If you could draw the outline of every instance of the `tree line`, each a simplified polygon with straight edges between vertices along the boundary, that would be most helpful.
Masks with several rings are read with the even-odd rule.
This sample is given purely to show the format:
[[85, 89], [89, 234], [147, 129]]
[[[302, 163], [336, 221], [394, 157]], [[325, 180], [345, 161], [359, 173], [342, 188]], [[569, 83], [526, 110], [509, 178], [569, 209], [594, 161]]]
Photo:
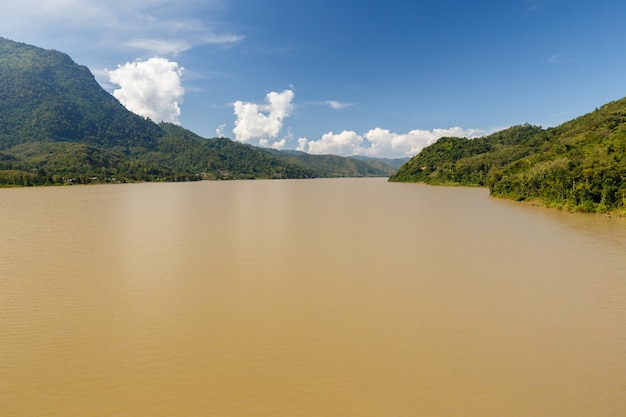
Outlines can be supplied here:
[[546, 205], [576, 211], [600, 213], [614, 211], [626, 213], [626, 98], [606, 105], [592, 112], [554, 128], [546, 129], [528, 124], [515, 127], [477, 139], [455, 138], [443, 138], [425, 149], [413, 158], [391, 177], [389, 181], [401, 181], [488, 187], [492, 195], [509, 198], [520, 201], [529, 200], [539, 201]]

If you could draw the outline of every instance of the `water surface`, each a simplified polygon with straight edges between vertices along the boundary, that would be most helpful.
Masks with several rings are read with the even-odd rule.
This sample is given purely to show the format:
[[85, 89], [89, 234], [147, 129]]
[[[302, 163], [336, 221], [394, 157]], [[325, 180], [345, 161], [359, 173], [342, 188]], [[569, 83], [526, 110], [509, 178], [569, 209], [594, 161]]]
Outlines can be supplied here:
[[489, 197], [487, 190], [387, 183], [382, 179], [337, 179], [329, 180], [246, 181], [0, 189], [0, 415], [5, 416], [470, 416], [625, 416], [626, 405], [626, 221], [557, 212]]

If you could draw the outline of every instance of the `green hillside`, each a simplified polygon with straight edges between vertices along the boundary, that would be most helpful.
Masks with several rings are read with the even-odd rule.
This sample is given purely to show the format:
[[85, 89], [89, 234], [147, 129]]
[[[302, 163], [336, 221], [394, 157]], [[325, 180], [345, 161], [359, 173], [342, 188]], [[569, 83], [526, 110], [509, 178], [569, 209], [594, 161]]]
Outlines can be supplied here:
[[528, 125], [518, 126], [477, 139], [453, 138], [443, 138], [425, 149], [400, 168], [389, 180], [400, 182], [422, 182], [430, 184], [451, 184], [488, 187], [493, 195], [519, 200], [536, 200], [548, 206], [562, 207], [571, 210], [589, 212], [626, 211], [626, 98], [605, 105], [590, 113], [551, 129]]
[[127, 146], [154, 148], [161, 129], [153, 123], [128, 111], [111, 95], [101, 88], [87, 68], [76, 64], [65, 54], [19, 43], [0, 38], [0, 151], [21, 143], [48, 141], [83, 142], [104, 147]]
[[285, 178], [303, 178], [349, 176], [389, 176], [390, 167], [338, 157], [329, 162], [328, 157], [274, 152], [220, 138], [206, 139], [178, 126], [165, 123], [158, 124], [128, 111], [110, 94], [103, 90], [88, 69], [75, 63], [65, 54], [0, 38], [0, 185], [26, 185], [99, 182], [220, 179]]

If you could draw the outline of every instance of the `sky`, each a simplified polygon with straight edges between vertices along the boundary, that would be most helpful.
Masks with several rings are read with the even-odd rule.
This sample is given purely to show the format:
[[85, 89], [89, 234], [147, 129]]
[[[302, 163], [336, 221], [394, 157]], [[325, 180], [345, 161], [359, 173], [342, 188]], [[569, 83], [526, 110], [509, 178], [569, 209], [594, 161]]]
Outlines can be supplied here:
[[622, 0], [314, 0], [45, 0], [0, 0], [0, 37], [67, 53], [74, 61], [89, 68], [102, 86], [130, 110], [155, 121], [174, 122], [204, 137], [224, 136], [243, 143], [279, 149], [295, 149], [316, 154], [359, 155], [391, 158], [410, 157], [443, 136], [477, 137], [523, 123], [553, 127], [626, 95], [626, 2]]

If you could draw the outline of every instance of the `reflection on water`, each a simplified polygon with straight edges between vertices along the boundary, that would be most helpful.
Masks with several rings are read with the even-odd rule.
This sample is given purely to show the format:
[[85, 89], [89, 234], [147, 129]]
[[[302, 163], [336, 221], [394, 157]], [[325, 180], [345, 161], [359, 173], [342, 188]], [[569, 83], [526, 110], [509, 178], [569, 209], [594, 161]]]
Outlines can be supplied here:
[[0, 415], [7, 416], [348, 416], [624, 416], [626, 410], [626, 222], [535, 208], [489, 197], [486, 190], [386, 183], [383, 179], [340, 179], [330, 180], [211, 182], [0, 190]]

